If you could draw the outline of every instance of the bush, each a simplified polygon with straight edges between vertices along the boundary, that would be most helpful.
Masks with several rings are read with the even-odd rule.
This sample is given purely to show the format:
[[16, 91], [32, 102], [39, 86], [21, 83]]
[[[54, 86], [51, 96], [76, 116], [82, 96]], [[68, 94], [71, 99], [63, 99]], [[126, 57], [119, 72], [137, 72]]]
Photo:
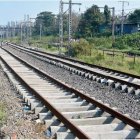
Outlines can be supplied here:
[[94, 44], [95, 47], [99, 49], [104, 49], [107, 48], [105, 49], [109, 48], [108, 49], [112, 47], [112, 38], [110, 37], [101, 37], [99, 38], [95, 37], [94, 38], [90, 38], [86, 39], [88, 40], [90, 44]]
[[117, 41], [112, 44], [112, 48], [123, 50], [121, 49], [127, 49], [129, 47], [127, 45], [122, 42], [118, 41]]
[[73, 56], [82, 55], [87, 55], [85, 56], [91, 55], [91, 49], [92, 49], [90, 44], [89, 44], [87, 40], [83, 39], [78, 40], [80, 41], [74, 42], [72, 44], [72, 50], [71, 51]]
[[121, 49], [125, 49], [129, 47], [135, 49], [140, 49], [140, 33], [135, 33], [133, 34], [132, 34], [121, 36], [117, 38], [116, 37], [115, 48]]
[[126, 49], [133, 48], [131, 49], [135, 50], [133, 49], [140, 50], [140, 33], [132, 33], [134, 34], [129, 34], [117, 37], [116, 38], [115, 43], [112, 44], [112, 37], [101, 37], [87, 38], [87, 39], [90, 44], [94, 44], [96, 48], [101, 49], [109, 49], [114, 48], [122, 50], [122, 49]]

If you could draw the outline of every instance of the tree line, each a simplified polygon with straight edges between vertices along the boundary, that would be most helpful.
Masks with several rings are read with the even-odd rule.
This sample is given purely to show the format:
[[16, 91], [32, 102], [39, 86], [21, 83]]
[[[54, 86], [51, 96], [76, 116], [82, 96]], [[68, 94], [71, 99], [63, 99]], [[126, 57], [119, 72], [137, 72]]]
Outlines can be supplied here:
[[[109, 36], [111, 35], [111, 27], [112, 19], [111, 12], [108, 6], [106, 5], [104, 6], [104, 10], [102, 13], [100, 9], [97, 5], [94, 5], [89, 8], [83, 13], [81, 15], [77, 13], [73, 12], [72, 15], [72, 29], [73, 37], [76, 38], [87, 37], [91, 37], [99, 35], [104, 36], [102, 35]], [[33, 35], [39, 35], [41, 27], [42, 33], [43, 35], [47, 36], [54, 35], [52, 36], [57, 36], [59, 33], [59, 14], [57, 15], [55, 15], [51, 12], [46, 11], [38, 14], [35, 20], [35, 23], [33, 31]], [[136, 10], [128, 16], [126, 22], [131, 23], [135, 23], [140, 22], [140, 9], [138, 9]], [[64, 36], [67, 37], [68, 33], [68, 16], [66, 13], [63, 18], [64, 22]], [[117, 21], [117, 16], [116, 19]]]

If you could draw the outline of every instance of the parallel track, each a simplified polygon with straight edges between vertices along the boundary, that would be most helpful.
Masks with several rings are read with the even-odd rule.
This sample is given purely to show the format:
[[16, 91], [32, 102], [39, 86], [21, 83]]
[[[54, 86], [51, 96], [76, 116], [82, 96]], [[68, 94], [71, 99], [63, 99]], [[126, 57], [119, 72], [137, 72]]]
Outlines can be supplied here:
[[[89, 64], [79, 61], [73, 59], [67, 58], [60, 56], [39, 51], [35, 50], [31, 50], [21, 46], [12, 44], [10, 43], [6, 43], [10, 46], [15, 49], [19, 49], [36, 57], [38, 57], [38, 59], [44, 59], [42, 58], [48, 59], [50, 63], [60, 67], [62, 67], [79, 75], [84, 76], [91, 79], [102, 82], [102, 81], [107, 84], [112, 84], [113, 87], [118, 87], [116, 88], [125, 89], [128, 93], [129, 91], [129, 90], [135, 94], [136, 93], [140, 91], [136, 91], [140, 89], [140, 76], [135, 75], [118, 71], [106, 68], [99, 66]], [[130, 89], [133, 88], [133, 90]]]
[[[71, 87], [50, 76], [46, 73], [31, 65], [27, 62], [15, 55], [9, 52], [5, 52], [1, 49], [1, 57], [0, 57], [2, 61], [12, 72], [28, 90], [32, 95], [30, 93], [30, 99], [28, 94], [24, 94], [23, 97], [28, 103], [32, 109], [37, 110], [38, 106], [44, 108], [44, 104], [47, 109], [47, 111], [43, 113], [39, 113], [40, 118], [44, 118], [48, 117], [50, 118], [45, 120], [47, 124], [53, 120], [49, 116], [56, 116], [55, 120], [57, 125], [51, 126], [52, 130], [58, 131], [57, 136], [61, 136], [61, 138], [76, 138], [74, 137], [83, 138], [99, 138], [138, 138], [140, 129], [140, 123], [124, 115], [94, 99]], [[63, 123], [63, 125], [59, 125], [58, 121]], [[46, 77], [45, 81], [41, 76]], [[49, 110], [53, 113], [50, 114]], [[96, 130], [96, 133], [92, 132]], [[30, 79], [32, 77], [33, 81]], [[128, 124], [128, 126], [125, 125]]]
[[86, 66], [88, 66], [87, 68], [91, 67], [92, 68], [97, 68], [98, 70], [100, 69], [107, 72], [107, 73], [111, 72], [109, 73], [113, 72], [115, 74], [121, 75], [126, 77], [130, 77], [140, 79], [140, 76], [138, 75], [136, 75], [120, 71], [104, 67], [92, 64], [89, 64], [82, 61], [66, 57], [58, 55], [45, 52], [35, 49], [29, 48], [23, 46], [10, 43], [7, 43], [8, 45], [13, 46], [15, 45], [16, 46], [28, 49], [29, 50], [30, 50], [36, 54], [38, 54], [46, 57], [50, 56], [52, 57], [48, 57], [53, 60], [57, 60], [61, 62], [65, 62], [64, 60], [69, 60], [67, 61], [66, 62], [70, 61], [68, 62], [72, 62], [78, 65], [79, 64]]

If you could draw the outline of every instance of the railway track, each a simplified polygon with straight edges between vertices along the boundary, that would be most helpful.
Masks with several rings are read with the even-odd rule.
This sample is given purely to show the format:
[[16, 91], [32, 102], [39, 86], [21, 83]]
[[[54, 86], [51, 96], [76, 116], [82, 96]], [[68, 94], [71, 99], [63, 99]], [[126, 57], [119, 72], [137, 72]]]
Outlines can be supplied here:
[[140, 123], [130, 118], [129, 117], [118, 112], [116, 108], [110, 108], [109, 105], [105, 105], [99, 101], [98, 101], [79, 91], [67, 85], [52, 77], [45, 72], [33, 66], [19, 57], [7, 51], [0, 49], [1, 64], [7, 74], [25, 101], [35, 113], [39, 115], [39, 119], [45, 122], [47, 127], [49, 127], [48, 131], [52, 134], [51, 135], [61, 139], [68, 138], [82, 138], [104, 139], [108, 138], [121, 139], [140, 138]]
[[[9, 46], [15, 49], [19, 49], [25, 52], [25, 53], [29, 53], [30, 55], [34, 55], [35, 58], [41, 59], [45, 61], [54, 65], [68, 70], [78, 75], [86, 77], [86, 78], [94, 80], [99, 82], [104, 83], [108, 85], [111, 85], [117, 89], [120, 89], [126, 92], [131, 93], [137, 96], [139, 96], [140, 94], [140, 76], [135, 75], [118, 71], [103, 67], [89, 64], [79, 61], [73, 59], [67, 58], [60, 56], [39, 51], [23, 47], [9, 43], [7, 43]], [[44, 59], [45, 57], [45, 60]]]

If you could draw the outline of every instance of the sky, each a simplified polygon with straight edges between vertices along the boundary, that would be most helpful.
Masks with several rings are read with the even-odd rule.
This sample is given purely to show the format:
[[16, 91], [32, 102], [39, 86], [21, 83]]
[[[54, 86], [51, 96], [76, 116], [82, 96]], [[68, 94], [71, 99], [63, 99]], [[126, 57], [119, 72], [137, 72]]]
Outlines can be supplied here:
[[[55, 14], [58, 14], [59, 12], [59, 0], [0, 0], [0, 25], [6, 25], [8, 22], [13, 21], [23, 21], [24, 19], [24, 15], [29, 15], [31, 18], [35, 18], [39, 13], [45, 11], [49, 11]], [[72, 2], [82, 3], [83, 4], [79, 7], [78, 5], [74, 5], [73, 8], [74, 11], [78, 13], [82, 13], [87, 10], [86, 9], [90, 7], [94, 4], [99, 6], [100, 7], [104, 7], [104, 5], [108, 5], [110, 7], [115, 7], [116, 13], [117, 14], [121, 14], [122, 4], [123, 3], [117, 2], [120, 0], [72, 0]], [[127, 14], [130, 12], [135, 10], [136, 9], [140, 9], [140, 0], [126, 0], [129, 1], [129, 6], [126, 2], [125, 7], [125, 13]], [[67, 10], [68, 6], [66, 5], [65, 4], [64, 9]], [[63, 0], [64, 2], [68, 2], [70, 0]], [[79, 10], [80, 8], [80, 12]]]

